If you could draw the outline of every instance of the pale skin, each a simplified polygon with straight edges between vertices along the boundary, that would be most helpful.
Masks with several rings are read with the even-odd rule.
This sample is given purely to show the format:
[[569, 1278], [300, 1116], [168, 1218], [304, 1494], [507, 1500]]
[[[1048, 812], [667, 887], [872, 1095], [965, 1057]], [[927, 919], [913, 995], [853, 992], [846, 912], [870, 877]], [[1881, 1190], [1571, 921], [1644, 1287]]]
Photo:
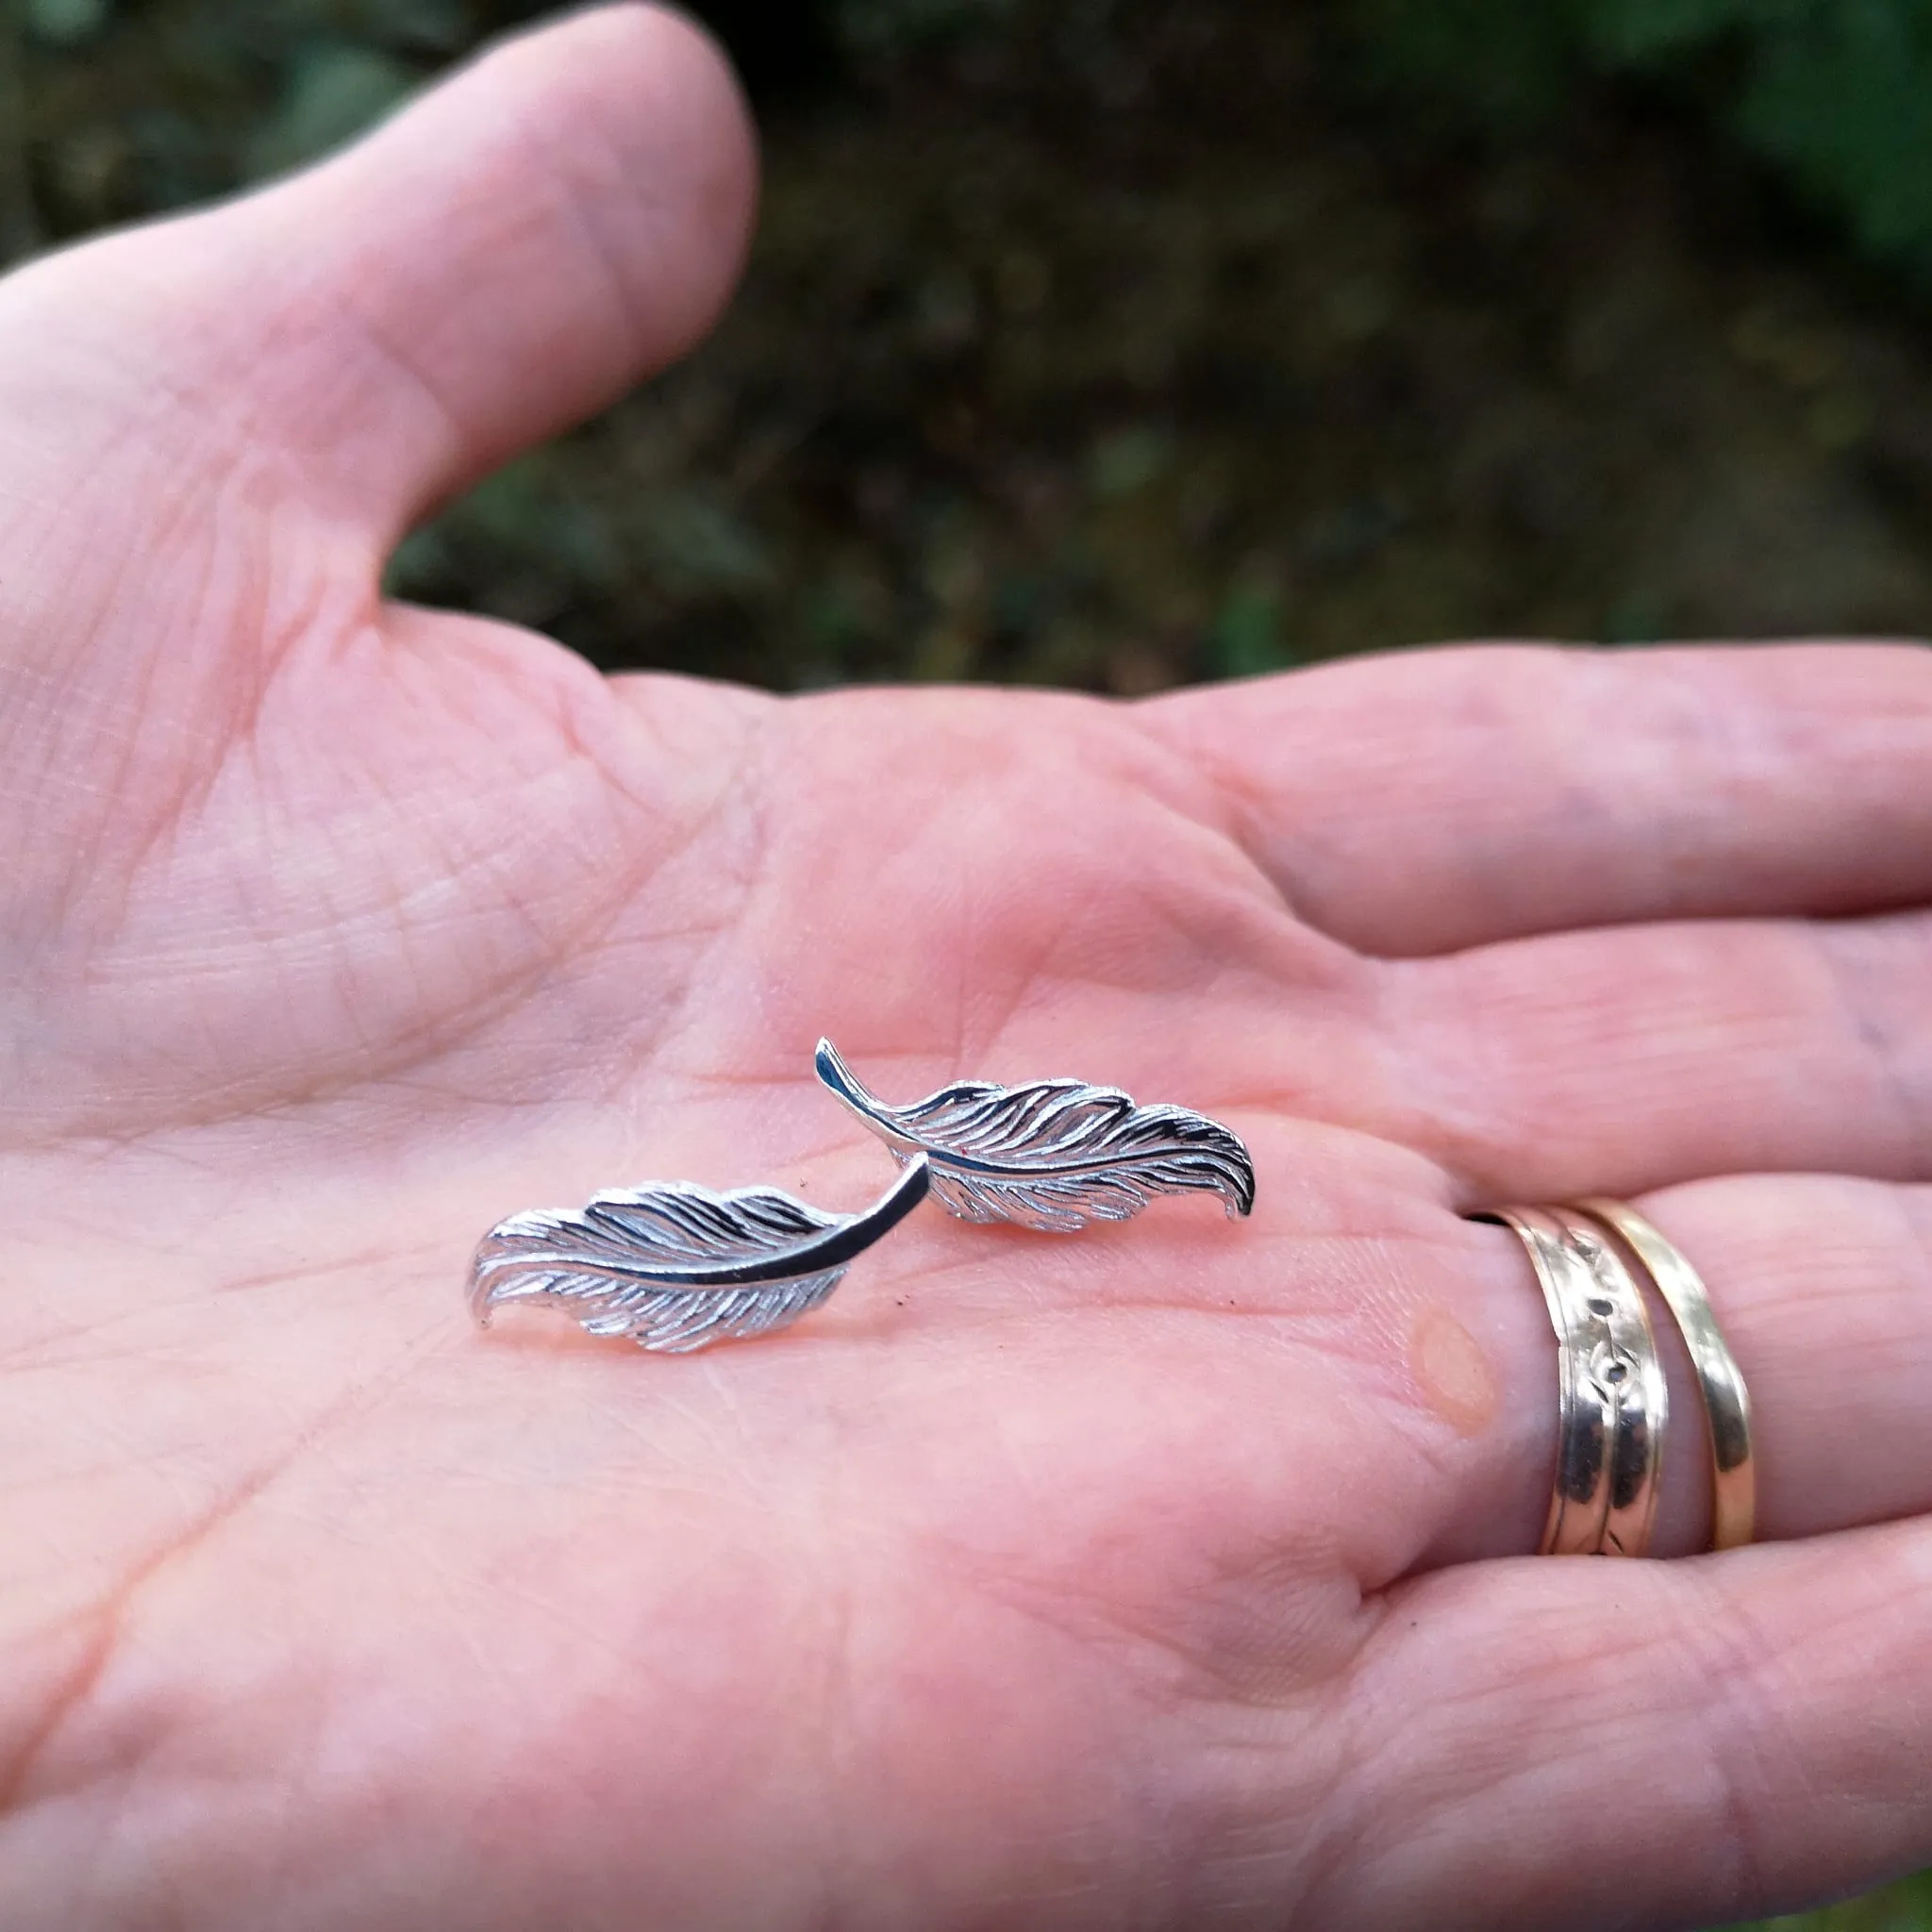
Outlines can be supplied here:
[[[1853, 1888], [1932, 1857], [1932, 656], [1907, 645], [1598, 655], [1520, 649], [1428, 653], [1128, 706], [1044, 694], [873, 691], [789, 700], [658, 676], [606, 680], [538, 636], [381, 601], [383, 557], [438, 499], [681, 353], [726, 300], [750, 224], [755, 163], [741, 107], [715, 53], [671, 15], [622, 7], [511, 44], [346, 156], [251, 201], [33, 264], [0, 287], [0, 805], [8, 1032], [0, 1110], [0, 1922], [11, 1927], [1339, 1927], [1703, 1924]], [[461, 1301], [468, 1251], [500, 1215], [653, 1177], [782, 1186], [831, 1210], [873, 1200], [891, 1164], [810, 1078], [822, 1031], [892, 1101], [954, 1078], [1074, 1074], [1211, 1111], [1248, 1138], [1260, 1182], [1252, 1222], [1188, 1198], [1076, 1240], [965, 1227], [926, 1207], [795, 1330], [705, 1356], [660, 1359], [528, 1311], [475, 1331]], [[1555, 1443], [1555, 1345], [1522, 1251], [1467, 1209], [1592, 1190], [1636, 1197], [1705, 1270], [1757, 1403], [1762, 1542], [1714, 1557], [1684, 1364], [1657, 1562], [1535, 1559]]]

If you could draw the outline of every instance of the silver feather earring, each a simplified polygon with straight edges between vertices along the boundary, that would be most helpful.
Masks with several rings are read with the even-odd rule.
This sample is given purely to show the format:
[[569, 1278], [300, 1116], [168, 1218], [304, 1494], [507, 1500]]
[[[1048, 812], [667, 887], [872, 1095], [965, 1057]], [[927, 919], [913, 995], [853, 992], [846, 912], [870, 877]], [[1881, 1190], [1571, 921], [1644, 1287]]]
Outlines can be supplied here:
[[930, 1192], [955, 1216], [973, 1223], [1012, 1222], [1040, 1231], [1074, 1232], [1096, 1221], [1124, 1221], [1140, 1212], [1153, 1194], [1209, 1191], [1220, 1193], [1228, 1218], [1250, 1214], [1255, 1199], [1255, 1169], [1247, 1148], [1232, 1131], [1203, 1115], [1175, 1106], [1139, 1106], [1124, 1091], [1059, 1078], [1008, 1088], [983, 1082], [958, 1082], [904, 1108], [888, 1107], [861, 1086], [831, 1043], [821, 1039], [814, 1060], [819, 1078], [909, 1168], [930, 1164]]
[[905, 1169], [896, 1184], [866, 1212], [830, 1216], [774, 1189], [717, 1192], [681, 1181], [600, 1193], [580, 1210], [529, 1209], [497, 1224], [475, 1251], [468, 1296], [475, 1320], [487, 1327], [498, 1307], [525, 1303], [562, 1307], [592, 1335], [627, 1337], [648, 1350], [677, 1354], [778, 1330], [824, 1303], [852, 1261], [895, 1228], [929, 1192], [958, 1218], [974, 1223], [1012, 1222], [1040, 1231], [1065, 1232], [1138, 1214], [1154, 1194], [1216, 1191], [1230, 1219], [1251, 1213], [1256, 1191], [1252, 1158], [1239, 1137], [1208, 1117], [1176, 1106], [1140, 1106], [1122, 1091], [1062, 1078], [1008, 1087], [961, 1081], [904, 1108], [888, 1107], [860, 1085], [829, 1041], [820, 1041], [815, 1062], [820, 1080], [879, 1137]]
[[649, 1351], [682, 1353], [777, 1330], [825, 1302], [851, 1262], [903, 1221], [926, 1194], [931, 1180], [927, 1163], [917, 1158], [872, 1209], [851, 1216], [826, 1215], [776, 1190], [741, 1190], [720, 1193], [688, 1183], [663, 1183], [598, 1194], [581, 1210], [527, 1210], [506, 1219], [486, 1236], [473, 1260], [468, 1302], [475, 1321], [487, 1326], [498, 1307], [525, 1303], [560, 1307], [592, 1335], [628, 1337]]

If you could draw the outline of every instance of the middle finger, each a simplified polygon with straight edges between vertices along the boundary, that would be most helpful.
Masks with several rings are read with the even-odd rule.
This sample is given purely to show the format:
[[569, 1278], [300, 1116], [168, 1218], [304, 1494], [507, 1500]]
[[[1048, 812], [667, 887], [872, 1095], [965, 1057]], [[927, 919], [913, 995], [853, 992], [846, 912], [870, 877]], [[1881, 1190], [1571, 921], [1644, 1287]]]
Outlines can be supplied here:
[[1444, 958], [1386, 964], [1377, 1017], [1403, 1055], [1402, 1138], [1450, 1170], [1470, 1204], [1640, 1191], [1717, 1174], [1828, 1171], [1898, 1180], [1932, 1179], [1932, 914], [1917, 912], [1839, 922], [1705, 922], [1611, 928], [1507, 942]]

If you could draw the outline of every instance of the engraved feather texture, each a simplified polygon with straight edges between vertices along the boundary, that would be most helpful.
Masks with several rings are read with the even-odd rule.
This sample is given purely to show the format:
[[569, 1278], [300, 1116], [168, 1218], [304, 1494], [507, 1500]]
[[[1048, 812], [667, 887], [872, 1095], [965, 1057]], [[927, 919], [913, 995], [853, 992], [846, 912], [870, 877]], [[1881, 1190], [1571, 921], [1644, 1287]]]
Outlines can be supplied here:
[[581, 1210], [527, 1210], [493, 1227], [475, 1252], [469, 1294], [472, 1314], [486, 1326], [497, 1306], [515, 1301], [562, 1306], [591, 1334], [629, 1336], [649, 1351], [680, 1353], [777, 1330], [823, 1303], [838, 1286], [851, 1261], [904, 1219], [926, 1194], [931, 1176], [924, 1160], [911, 1163], [895, 1186], [872, 1208], [856, 1216], [829, 1216], [776, 1190], [742, 1190], [720, 1193], [688, 1183], [664, 1183], [599, 1194]]
[[1230, 1220], [1252, 1211], [1256, 1179], [1247, 1148], [1231, 1131], [1201, 1114], [1175, 1106], [1139, 1106], [1124, 1091], [1063, 1078], [1008, 1088], [982, 1082], [958, 1082], [903, 1108], [889, 1108], [859, 1084], [829, 1041], [819, 1041], [815, 1062], [819, 1076], [904, 1162], [924, 1154], [932, 1163], [931, 1192], [956, 1216], [974, 1223], [1012, 1222], [1045, 1232], [1073, 1232], [1094, 1221], [1122, 1221], [1136, 1215], [1154, 1194], [1210, 1190], [1220, 1194]]

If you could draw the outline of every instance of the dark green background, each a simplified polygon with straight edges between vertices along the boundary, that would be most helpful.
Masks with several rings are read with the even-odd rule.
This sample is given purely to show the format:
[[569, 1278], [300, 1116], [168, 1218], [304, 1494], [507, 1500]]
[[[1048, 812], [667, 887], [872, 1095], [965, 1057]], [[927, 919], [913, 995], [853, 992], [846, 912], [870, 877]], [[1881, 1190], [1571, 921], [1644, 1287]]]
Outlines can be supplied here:
[[[468, 604], [546, 627], [605, 663], [673, 666], [791, 687], [877, 677], [1018, 679], [1129, 692], [1421, 640], [1506, 634], [1616, 641], [1850, 630], [1932, 633], [1932, 380], [1923, 291], [1932, 280], [1932, 64], [1914, 0], [1342, 0], [1293, 8], [1210, 0], [826, 0], [820, 9], [716, 1], [758, 92], [769, 148], [766, 224], [745, 293], [715, 341], [673, 377], [495, 479], [408, 544], [392, 575], [405, 594]], [[475, 0], [16, 0], [0, 101], [0, 224], [15, 250], [229, 191], [343, 138], [482, 37], [539, 9]]]
[[[1608, 641], [1932, 628], [1932, 0], [1330, 0], [1295, 7], [1219, 0], [717, 0], [706, 8], [750, 77], [767, 141], [766, 218], [744, 293], [714, 341], [670, 378], [494, 478], [407, 542], [391, 574], [402, 592], [541, 625], [605, 664], [667, 667], [796, 688], [858, 678], [1004, 678], [1132, 693], [1370, 648], [1506, 633]], [[230, 192], [344, 140], [485, 37], [547, 9], [478, 0], [0, 0], [0, 254], [14, 258], [105, 225]], [[1802, 1924], [1932, 1929], [1932, 1886], [1922, 1880]]]

